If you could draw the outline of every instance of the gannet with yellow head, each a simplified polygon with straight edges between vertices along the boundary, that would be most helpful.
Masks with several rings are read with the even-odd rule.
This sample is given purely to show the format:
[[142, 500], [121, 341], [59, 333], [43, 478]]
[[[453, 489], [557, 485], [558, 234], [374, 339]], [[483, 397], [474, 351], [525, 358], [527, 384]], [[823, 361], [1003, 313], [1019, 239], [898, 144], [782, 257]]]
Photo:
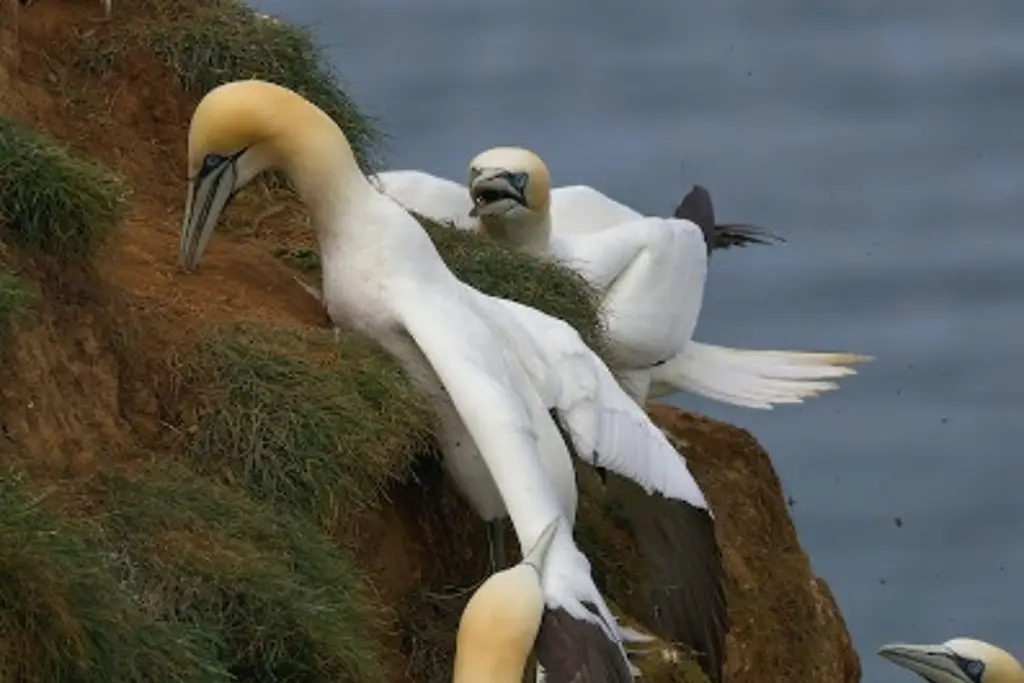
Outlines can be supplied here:
[[571, 632], [564, 631], [565, 622], [545, 610], [542, 582], [547, 551], [559, 523], [557, 519], [547, 527], [535, 546], [518, 565], [492, 575], [476, 590], [464, 609], [457, 633], [453, 683], [521, 683], [526, 666], [535, 647], [537, 662], [542, 668], [545, 682], [614, 683], [633, 680], [631, 672], [618, 656], [609, 657], [608, 649], [588, 650], [574, 647]]
[[1019, 661], [1006, 651], [992, 644], [972, 638], [958, 637], [936, 645], [909, 644], [895, 643], [885, 645], [878, 650], [878, 654], [896, 665], [914, 672], [930, 683], [1024, 683], [1024, 670]]
[[[778, 404], [795, 403], [839, 387], [833, 380], [857, 372], [848, 366], [869, 358], [853, 354], [747, 350], [705, 344], [692, 340], [702, 303], [709, 243], [705, 230], [687, 218], [634, 217], [596, 231], [570, 232], [553, 223], [550, 211], [550, 175], [544, 161], [529, 149], [503, 146], [482, 152], [469, 163], [469, 186], [474, 212], [485, 232], [514, 249], [547, 257], [574, 269], [602, 294], [602, 312], [613, 355], [614, 369], [622, 385], [638, 403], [683, 390], [739, 406], [768, 409]], [[693, 213], [696, 219], [714, 220], [707, 191], [698, 187], [677, 211]]]
[[522, 550], [533, 547], [551, 518], [566, 518], [552, 539], [542, 582], [546, 613], [540, 630], [553, 629], [575, 647], [626, 663], [623, 641], [630, 638], [619, 626], [593, 582], [588, 561], [572, 539], [578, 493], [570, 454], [635, 482], [642, 495], [664, 502], [670, 511], [657, 520], [659, 532], [677, 540], [685, 557], [659, 559], [679, 566], [677, 585], [659, 596], [664, 611], [687, 614], [706, 646], [700, 648], [720, 671], [726, 627], [722, 568], [710, 507], [684, 461], [642, 409], [623, 392], [607, 368], [568, 324], [517, 303], [484, 295], [457, 279], [447, 268], [426, 232], [397, 202], [377, 191], [360, 171], [345, 135], [327, 114], [291, 90], [267, 82], [252, 80], [227, 83], [209, 92], [197, 106], [190, 125], [188, 143], [188, 188], [178, 263], [186, 270], [196, 269], [218, 221], [236, 192], [263, 170], [277, 169], [285, 172], [310, 211], [318, 242], [323, 276], [323, 302], [332, 320], [375, 340], [398, 361], [434, 403], [440, 417], [445, 467], [478, 513], [490, 523], [510, 517]]
[[[464, 186], [452, 180], [415, 169], [399, 169], [379, 172], [371, 178], [380, 190], [396, 200], [410, 211], [434, 220], [451, 224], [460, 230], [479, 230], [480, 224], [474, 215], [474, 202], [468, 195]], [[589, 233], [627, 221], [640, 218], [642, 214], [587, 185], [572, 185], [550, 189], [550, 221], [561, 234]], [[674, 217], [692, 219], [704, 230], [709, 251], [753, 244], [766, 244], [785, 240], [765, 229], [743, 223], [716, 223], [713, 212], [701, 215], [702, 220], [696, 220], [690, 214], [697, 193], [707, 193], [701, 186], [695, 186], [675, 208]], [[507, 179], [509, 186], [514, 186], [512, 177]], [[499, 191], [506, 189], [498, 185]]]

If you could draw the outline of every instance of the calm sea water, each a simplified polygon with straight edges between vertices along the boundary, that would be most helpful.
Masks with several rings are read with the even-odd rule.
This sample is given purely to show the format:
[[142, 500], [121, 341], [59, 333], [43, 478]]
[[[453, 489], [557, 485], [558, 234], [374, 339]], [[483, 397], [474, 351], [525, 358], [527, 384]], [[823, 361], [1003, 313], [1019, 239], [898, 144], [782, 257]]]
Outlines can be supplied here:
[[756, 413], [680, 395], [674, 402], [751, 429], [771, 453], [789, 494], [803, 544], [837, 595], [863, 657], [866, 681], [908, 679], [872, 653], [886, 640], [939, 641], [961, 633], [983, 637], [1024, 655], [1024, 422], [1024, 237], [1024, 3], [921, 0], [818, 3], [701, 0], [628, 3], [608, 0], [522, 0], [510, 4], [467, 0], [259, 0], [258, 9], [314, 27], [358, 103], [380, 118], [391, 139], [386, 160], [390, 168], [418, 168], [460, 180], [472, 155], [497, 143], [526, 145], [542, 153], [559, 184], [587, 183], [646, 213], [667, 215], [690, 184], [700, 182], [711, 190], [720, 219], [754, 221], [785, 233], [788, 244], [715, 255], [696, 338], [737, 347], [853, 350], [878, 356], [838, 392], [801, 406]]

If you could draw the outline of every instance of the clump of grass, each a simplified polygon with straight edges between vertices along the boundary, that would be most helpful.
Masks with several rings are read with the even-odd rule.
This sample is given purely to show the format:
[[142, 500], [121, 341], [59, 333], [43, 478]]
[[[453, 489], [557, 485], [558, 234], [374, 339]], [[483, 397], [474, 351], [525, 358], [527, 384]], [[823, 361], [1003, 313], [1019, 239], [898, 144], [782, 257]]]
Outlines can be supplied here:
[[0, 264], [0, 338], [16, 322], [26, 315], [35, 301], [35, 292], [23, 279], [13, 273], [8, 271]]
[[[105, 511], [105, 523], [112, 536], [122, 540], [119, 552], [128, 591], [155, 615], [189, 625], [206, 636], [205, 643], [217, 662], [233, 679], [258, 683], [285, 680], [321, 683], [340, 681], [381, 682], [384, 676], [379, 643], [380, 628], [368, 598], [365, 579], [350, 556], [334, 546], [313, 523], [258, 503], [241, 493], [174, 466], [155, 466], [135, 474], [114, 472], [99, 475], [91, 488], [92, 497]], [[163, 675], [150, 680], [172, 680]]]
[[232, 680], [197, 644], [190, 624], [163, 621], [145, 612], [123, 589], [99, 528], [92, 522], [67, 520], [48, 507], [47, 495], [30, 490], [18, 472], [7, 469], [0, 474], [0, 680], [39, 683], [62, 681], [78, 683], [141, 683], [151, 680], [221, 682]]
[[423, 225], [451, 270], [462, 280], [487, 294], [517, 301], [565, 321], [575, 328], [593, 350], [603, 349], [603, 329], [598, 312], [598, 295], [581, 276], [565, 267], [514, 251], [481, 234], [457, 229], [421, 218]]
[[29, 251], [37, 251], [63, 258], [88, 258], [110, 235], [117, 223], [127, 195], [127, 187], [109, 171], [93, 163], [77, 158], [56, 140], [0, 116], [0, 227], [10, 244]]
[[185, 90], [201, 95], [223, 83], [240, 79], [256, 78], [274, 82], [296, 91], [321, 108], [336, 121], [345, 133], [362, 168], [368, 171], [375, 166], [376, 147], [381, 138], [375, 121], [361, 112], [340, 86], [338, 76], [330, 69], [310, 31], [281, 21], [261, 18], [249, 8], [234, 0], [212, 0], [195, 8], [194, 12], [178, 12], [177, 16], [153, 25], [143, 40], [160, 60], [173, 69]]
[[358, 513], [376, 506], [388, 485], [405, 477], [416, 456], [426, 450], [433, 421], [428, 404], [413, 390], [399, 366], [387, 355], [355, 334], [342, 335], [338, 344], [330, 332], [315, 330], [303, 333], [267, 330], [243, 324], [221, 329], [202, 344], [192, 370], [200, 384], [213, 388], [186, 450], [198, 467], [244, 485], [258, 497], [313, 514], [329, 530]]

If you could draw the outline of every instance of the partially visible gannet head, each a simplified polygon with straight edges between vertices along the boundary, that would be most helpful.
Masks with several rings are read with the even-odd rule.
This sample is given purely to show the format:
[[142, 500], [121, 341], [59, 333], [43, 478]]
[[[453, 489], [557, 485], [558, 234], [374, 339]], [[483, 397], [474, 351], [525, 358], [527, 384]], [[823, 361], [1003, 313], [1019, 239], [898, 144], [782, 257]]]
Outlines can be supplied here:
[[355, 164], [351, 150], [341, 131], [329, 116], [295, 92], [278, 85], [258, 80], [228, 82], [208, 92], [197, 106], [190, 124], [188, 143], [188, 173], [189, 185], [179, 251], [179, 264], [190, 271], [198, 264], [220, 217], [236, 193], [263, 171], [276, 168], [284, 169], [295, 181], [297, 174], [315, 178], [328, 159]]
[[1014, 657], [1000, 648], [980, 640], [958, 637], [939, 645], [887, 644], [878, 650], [879, 655], [897, 665], [915, 672], [931, 683], [1024, 683], [1024, 669]]
[[453, 679], [454, 683], [520, 683], [525, 665], [534, 645], [540, 626], [544, 610], [541, 576], [545, 558], [556, 533], [560, 518], [556, 518], [544, 530], [531, 550], [517, 566], [493, 575], [478, 588], [465, 607], [461, 618], [457, 635]]
[[543, 239], [545, 248], [548, 235], [542, 228], [546, 225], [550, 203], [551, 184], [549, 171], [540, 157], [527, 149], [515, 147], [497, 147], [482, 152], [470, 162], [468, 188], [474, 205], [469, 216], [478, 217], [485, 232], [513, 247], [532, 246], [533, 242]]

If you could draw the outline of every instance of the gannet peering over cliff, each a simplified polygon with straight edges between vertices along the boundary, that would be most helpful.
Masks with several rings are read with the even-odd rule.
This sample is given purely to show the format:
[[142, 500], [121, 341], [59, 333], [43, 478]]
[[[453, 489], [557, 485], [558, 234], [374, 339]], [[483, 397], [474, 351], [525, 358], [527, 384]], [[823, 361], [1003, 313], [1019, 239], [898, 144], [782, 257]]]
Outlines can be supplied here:
[[692, 339], [702, 303], [710, 243], [707, 237], [714, 214], [706, 191], [699, 187], [685, 199], [676, 212], [705, 222], [704, 230], [692, 220], [639, 217], [593, 232], [566, 234], [565, 228], [554, 228], [550, 211], [550, 175], [542, 159], [527, 149], [503, 147], [487, 150], [470, 161], [470, 193], [474, 203], [472, 215], [480, 219], [483, 230], [514, 249], [554, 259], [579, 272], [602, 296], [601, 310], [614, 357], [614, 371], [625, 389], [639, 402], [684, 390], [738, 406], [771, 410], [776, 404], [795, 403], [838, 387], [833, 379], [857, 373], [849, 365], [870, 359], [866, 355], [735, 349], [696, 342]]
[[878, 649], [878, 654], [893, 663], [916, 673], [930, 683], [1024, 683], [1024, 670], [1019, 661], [1006, 651], [987, 642], [969, 638], [958, 637], [937, 645], [889, 644]]
[[632, 480], [650, 497], [671, 508], [649, 534], [648, 555], [677, 569], [674, 581], [650, 591], [663, 637], [685, 644], [706, 655], [705, 667], [720, 681], [726, 623], [721, 560], [708, 503], [685, 463], [642, 409], [623, 393], [606, 367], [566, 323], [511, 301], [489, 297], [461, 282], [449, 271], [426, 232], [399, 204], [374, 189], [359, 169], [345, 135], [329, 116], [292, 90], [253, 79], [225, 84], [207, 93], [194, 111], [188, 138], [188, 191], [179, 249], [179, 265], [195, 270], [221, 215], [237, 191], [264, 170], [284, 170], [309, 209], [318, 240], [323, 279], [323, 301], [333, 321], [375, 339], [434, 401], [442, 423], [441, 438], [445, 467], [478, 513], [490, 523], [510, 516], [522, 553], [535, 545], [551, 519], [565, 517], [550, 543], [542, 585], [548, 619], [576, 623], [561, 630], [573, 647], [626, 663], [623, 642], [629, 636], [620, 628], [592, 580], [589, 563], [572, 538], [578, 496], [570, 451], [582, 460]]
[[[465, 187], [451, 180], [417, 170], [393, 170], [378, 173], [371, 179], [380, 190], [400, 203], [408, 210], [436, 221], [452, 223], [456, 228], [467, 230], [479, 230], [479, 222], [471, 213], [474, 204]], [[587, 185], [575, 185], [551, 189], [551, 208], [552, 224], [560, 234], [577, 234], [594, 232], [616, 224], [643, 217], [640, 213]], [[783, 239], [762, 228], [742, 223], [716, 223], [712, 212], [707, 228], [706, 237], [709, 251], [751, 244], [769, 244]], [[703, 187], [697, 186], [683, 200], [676, 210], [677, 218], [692, 193]]]

